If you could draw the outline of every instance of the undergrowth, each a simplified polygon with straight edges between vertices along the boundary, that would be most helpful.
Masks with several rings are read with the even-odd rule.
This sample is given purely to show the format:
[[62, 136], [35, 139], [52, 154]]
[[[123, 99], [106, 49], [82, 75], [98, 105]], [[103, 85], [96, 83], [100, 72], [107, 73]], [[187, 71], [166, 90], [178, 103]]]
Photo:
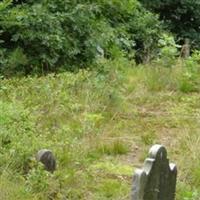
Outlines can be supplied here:
[[[0, 123], [0, 199], [5, 200], [22, 199], [26, 200], [65, 199], [75, 200], [80, 199], [111, 199], [115, 200], [130, 199], [130, 193], [132, 177], [135, 168], [141, 166], [151, 145], [157, 143], [164, 144], [169, 151], [170, 160], [174, 161], [178, 166], [179, 173], [177, 191], [177, 200], [198, 200], [200, 193], [200, 175], [199, 171], [200, 161], [198, 157], [199, 147], [200, 98], [199, 65], [197, 58], [193, 57], [185, 61], [178, 61], [171, 67], [163, 67], [156, 63], [151, 66], [141, 66], [137, 67], [123, 59], [112, 61], [101, 60], [101, 71], [91, 71], [83, 70], [75, 74], [70, 73], [50, 74], [48, 76], [4, 79], [0, 79], [0, 108], [1, 112]], [[35, 161], [35, 153], [42, 148], [49, 148], [54, 152], [58, 164], [56, 172], [51, 174], [43, 170], [43, 166]]]

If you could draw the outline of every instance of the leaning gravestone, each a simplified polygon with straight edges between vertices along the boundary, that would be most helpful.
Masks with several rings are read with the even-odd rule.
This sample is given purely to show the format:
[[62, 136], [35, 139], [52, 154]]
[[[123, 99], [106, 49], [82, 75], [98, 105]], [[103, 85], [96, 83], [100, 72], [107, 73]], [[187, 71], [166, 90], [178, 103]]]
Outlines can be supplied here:
[[51, 150], [45, 149], [43, 149], [39, 151], [38, 152], [36, 155], [36, 157], [37, 161], [38, 161], [44, 164], [46, 170], [52, 172], [54, 172], [56, 168], [56, 161], [54, 156]]
[[169, 160], [167, 158], [167, 152], [165, 148], [161, 145], [155, 145], [150, 149], [149, 154], [149, 156], [145, 161], [144, 165], [142, 169], [137, 169], [133, 178], [132, 196], [132, 200], [175, 200], [176, 183], [177, 173], [177, 169], [175, 164], [169, 164]]

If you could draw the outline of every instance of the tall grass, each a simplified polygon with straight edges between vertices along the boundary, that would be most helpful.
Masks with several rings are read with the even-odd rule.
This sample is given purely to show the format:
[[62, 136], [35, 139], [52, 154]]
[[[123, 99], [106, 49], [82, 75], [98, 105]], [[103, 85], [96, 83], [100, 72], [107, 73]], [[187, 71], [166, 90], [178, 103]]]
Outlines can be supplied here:
[[[197, 200], [200, 192], [199, 169], [200, 160], [198, 156], [199, 148], [199, 124], [200, 108], [199, 104], [200, 96], [199, 92], [200, 88], [198, 77], [198, 64], [194, 61], [179, 61], [172, 67], [168, 68], [156, 65], [135, 67], [135, 65], [123, 59], [113, 61], [102, 61], [100, 71], [91, 71], [83, 70], [76, 74], [69, 73], [51, 74], [47, 76], [5, 79], [0, 79], [0, 108], [1, 112], [0, 123], [0, 190], [1, 196], [4, 200], [23, 199], [69, 199], [73, 200], [80, 199], [129, 199], [133, 169], [141, 165], [150, 146], [155, 143], [163, 143], [169, 150], [169, 157], [178, 164], [179, 174], [177, 200]], [[57, 171], [53, 174], [44, 171], [43, 166], [37, 163], [34, 157], [37, 151], [42, 148], [49, 148], [55, 153], [58, 165]]]

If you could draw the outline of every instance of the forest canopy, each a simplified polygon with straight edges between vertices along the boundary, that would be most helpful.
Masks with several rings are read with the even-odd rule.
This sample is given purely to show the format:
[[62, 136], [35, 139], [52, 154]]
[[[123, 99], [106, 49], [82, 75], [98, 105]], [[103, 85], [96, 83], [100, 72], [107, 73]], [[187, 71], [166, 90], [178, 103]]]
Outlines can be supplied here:
[[180, 41], [186, 39], [184, 38], [189, 38], [193, 44], [194, 48], [199, 48], [200, 46], [200, 33], [199, 35], [200, 27], [200, 1], [196, 0], [192, 1], [193, 0], [175, 0], [177, 1], [171, 0], [164, 1], [162, 0], [140, 0], [147, 9], [156, 13], [160, 15], [160, 20], [164, 21], [168, 29], [174, 33]]

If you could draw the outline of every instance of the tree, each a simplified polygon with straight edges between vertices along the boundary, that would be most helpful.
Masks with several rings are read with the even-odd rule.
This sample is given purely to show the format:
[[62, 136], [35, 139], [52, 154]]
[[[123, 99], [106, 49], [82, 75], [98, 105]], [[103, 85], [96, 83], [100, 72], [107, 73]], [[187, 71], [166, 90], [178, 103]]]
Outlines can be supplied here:
[[139, 61], [148, 61], [156, 48], [157, 42], [159, 38], [161, 29], [158, 17], [148, 11], [136, 0], [127, 0], [125, 3], [120, 0], [45, 0], [4, 0], [10, 4], [1, 12], [0, 17], [3, 21], [0, 20], [0, 48], [0, 73], [9, 75], [18, 73], [23, 74], [28, 74], [33, 72], [40, 73], [52, 71], [57, 71], [61, 69], [74, 70], [88, 66], [95, 63], [97, 57], [103, 52], [104, 58], [112, 59], [121, 55], [126, 56], [132, 59], [136, 56]]
[[192, 43], [193, 48], [200, 48], [200, 36], [199, 32], [200, 30], [200, 1], [196, 0], [150, 0], [152, 1], [146, 0], [138, 0], [143, 3], [146, 8], [160, 15], [160, 19], [164, 21], [169, 29], [174, 33], [175, 33], [180, 43], [183, 43], [185, 39], [186, 38], [190, 39]]

